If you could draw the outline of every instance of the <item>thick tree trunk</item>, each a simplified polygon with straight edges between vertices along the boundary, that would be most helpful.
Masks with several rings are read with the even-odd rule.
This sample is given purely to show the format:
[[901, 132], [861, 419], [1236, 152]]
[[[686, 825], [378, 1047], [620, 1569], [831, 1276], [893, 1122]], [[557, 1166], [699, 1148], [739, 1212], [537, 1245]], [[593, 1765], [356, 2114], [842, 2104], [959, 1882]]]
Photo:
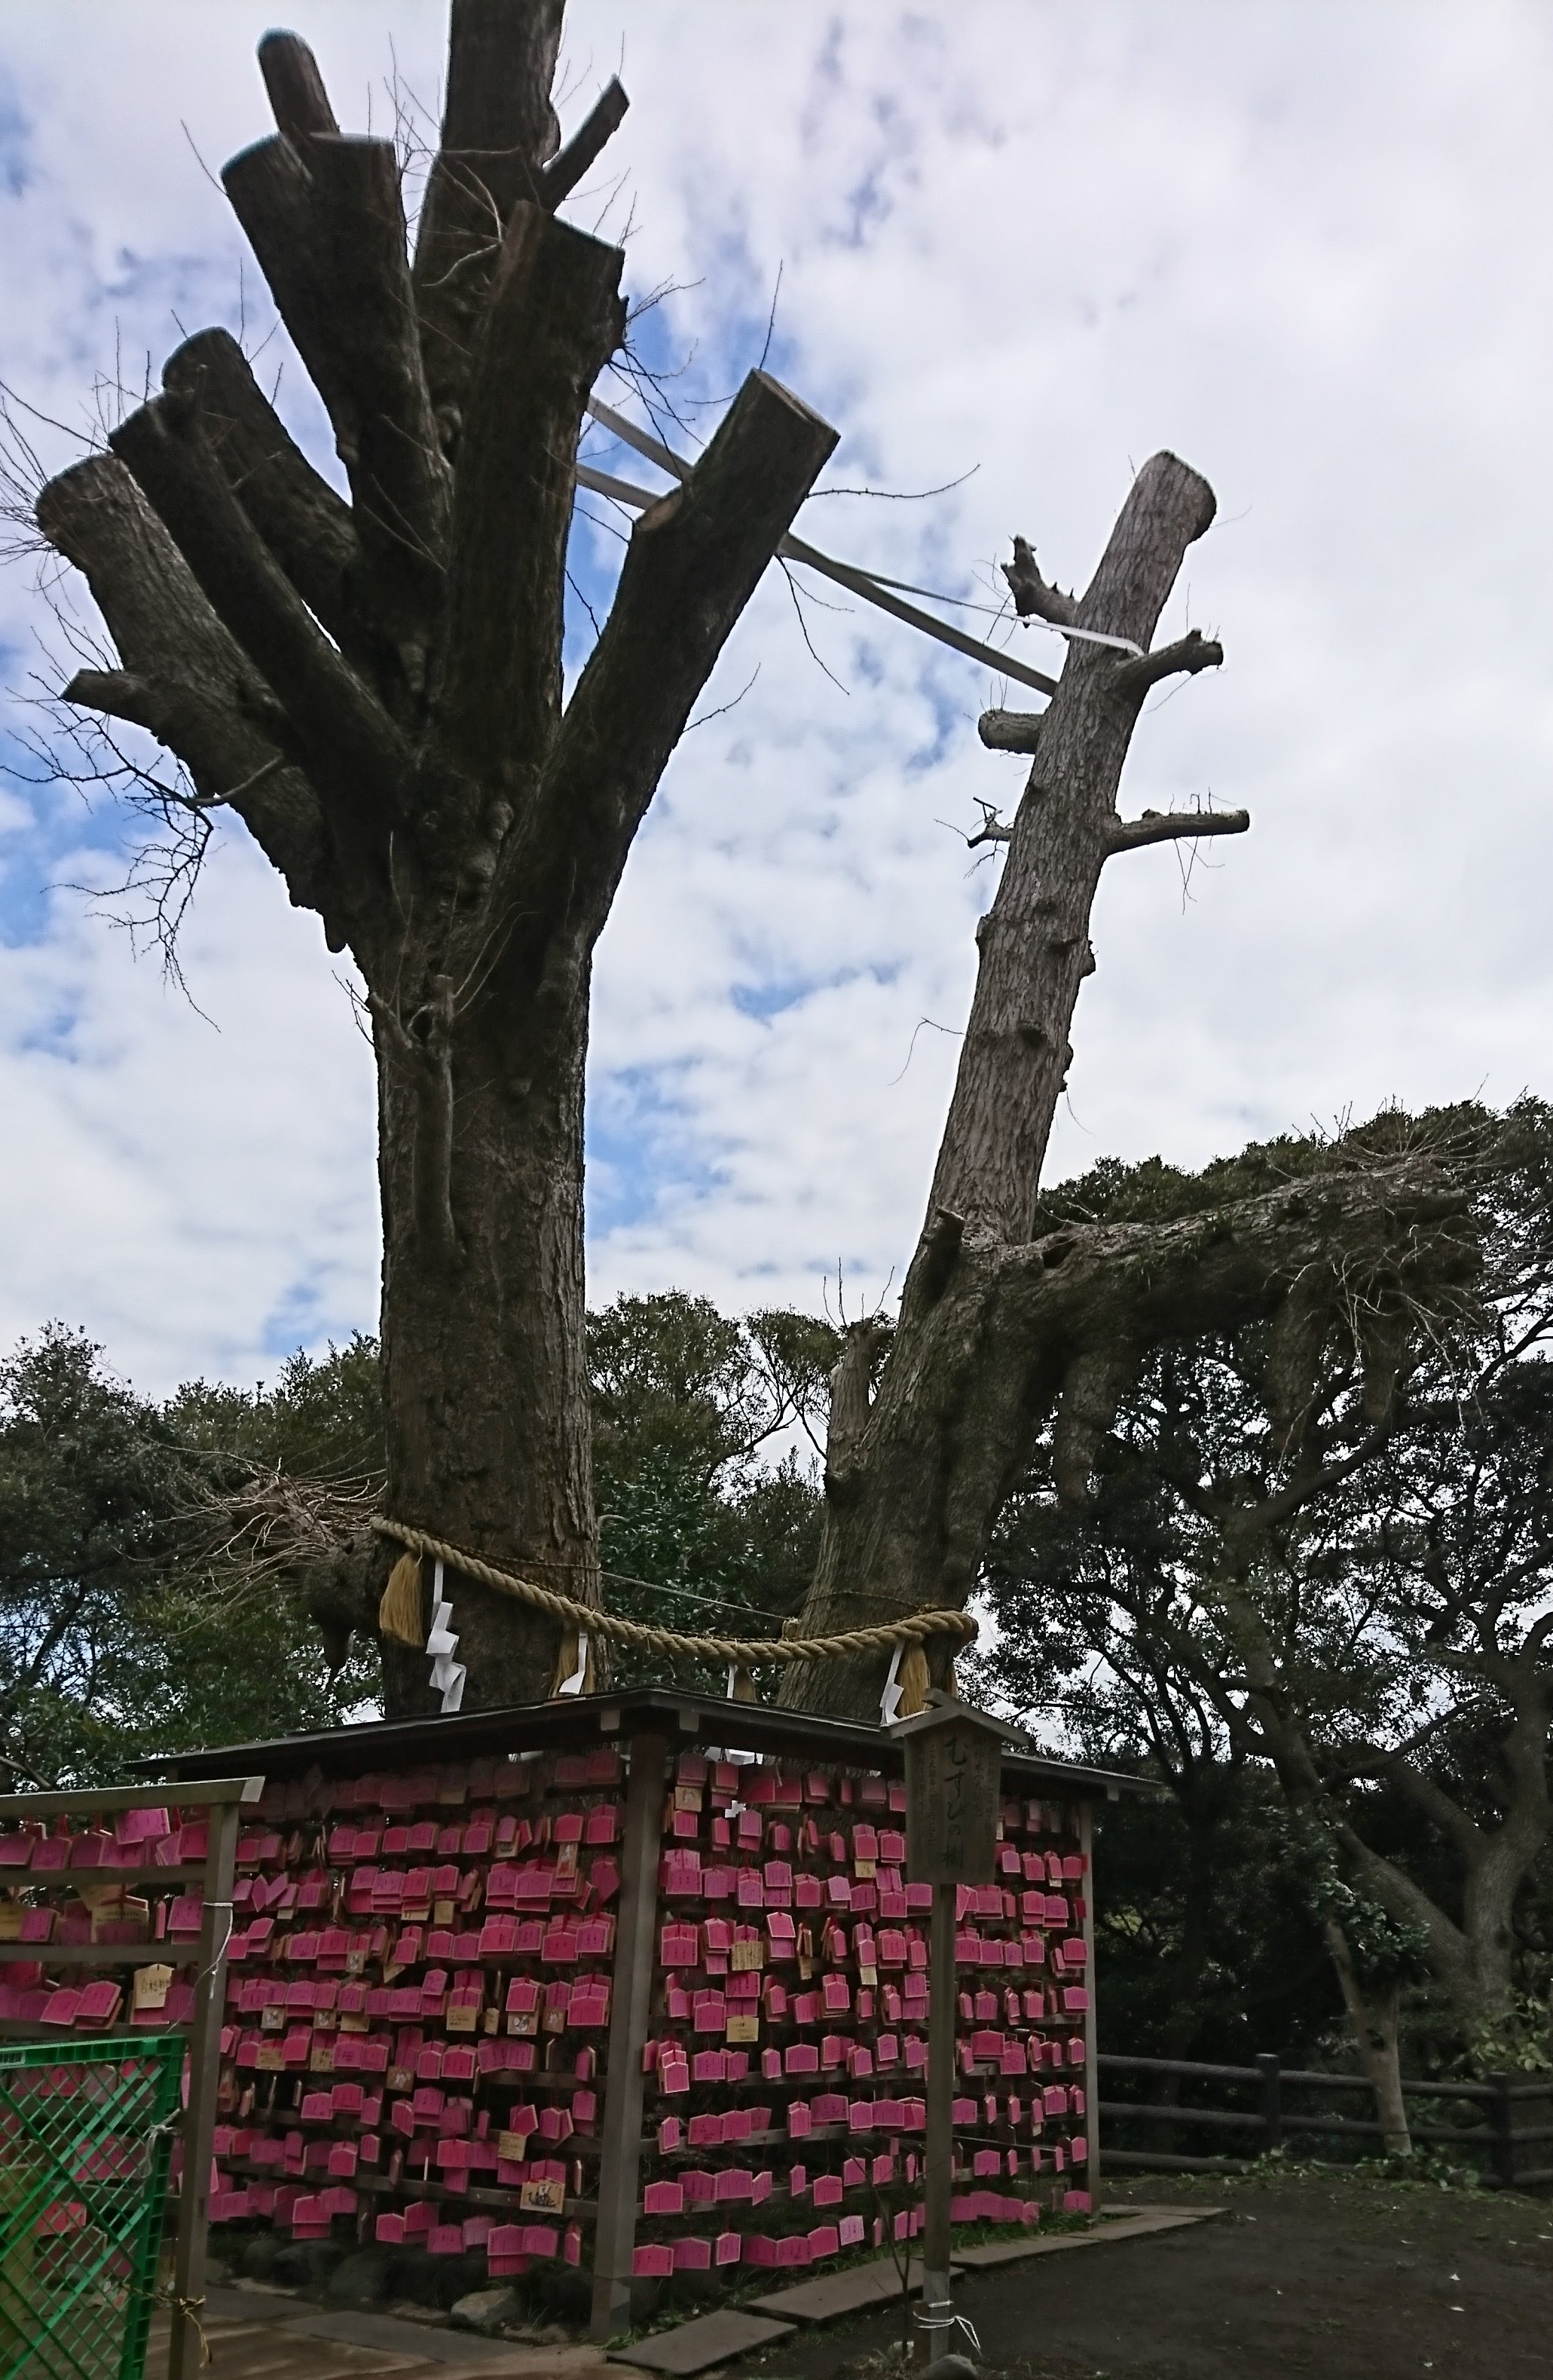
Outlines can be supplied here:
[[[382, 1371], [388, 1463], [386, 1511], [590, 1603], [599, 1600], [598, 1550], [592, 1502], [586, 1345], [581, 1157], [586, 1002], [569, 1003], [551, 1034], [535, 1034], [517, 1077], [472, 1036], [447, 1055], [457, 1084], [444, 1175], [431, 1190], [416, 1177], [423, 1137], [437, 1142], [441, 1095], [434, 1056], [407, 1057], [379, 1026], [380, 1163], [383, 1219]], [[460, 1576], [448, 1581], [468, 1706], [529, 1700], [548, 1690], [561, 1643], [556, 1624]], [[439, 1706], [425, 1656], [384, 1645], [389, 1706], [399, 1713]], [[444, 1258], [424, 1211], [445, 1198], [453, 1253]]]
[[1362, 1981], [1341, 1926], [1329, 1919], [1324, 1929], [1361, 2061], [1374, 2093], [1377, 2122], [1382, 2126], [1382, 2144], [1387, 2155], [1411, 2155], [1412, 2143], [1401, 2078], [1398, 2029], [1398, 1986]]

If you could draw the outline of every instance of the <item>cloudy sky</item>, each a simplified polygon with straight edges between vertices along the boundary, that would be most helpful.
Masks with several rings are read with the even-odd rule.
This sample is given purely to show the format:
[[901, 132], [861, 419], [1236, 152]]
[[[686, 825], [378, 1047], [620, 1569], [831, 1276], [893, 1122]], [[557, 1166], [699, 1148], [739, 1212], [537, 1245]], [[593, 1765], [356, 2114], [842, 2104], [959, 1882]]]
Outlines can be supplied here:
[[[673, 287], [643, 325], [693, 443], [764, 347], [780, 272], [770, 364], [841, 430], [832, 487], [952, 491], [912, 504], [839, 493], [810, 504], [802, 530], [830, 550], [981, 603], [1016, 528], [1062, 585], [1086, 578], [1137, 462], [1169, 445], [1207, 474], [1220, 504], [1163, 625], [1220, 634], [1228, 665], [1155, 700], [1135, 739], [1123, 807], [1247, 806], [1252, 837], [1207, 848], [1187, 886], [1169, 848], [1113, 861], [1102, 890], [1052, 1178], [1109, 1154], [1198, 1161], [1252, 1137], [1379, 1104], [1550, 1091], [1553, 596], [1549, 591], [1553, 21], [1545, 7], [1435, 0], [1039, 0], [962, 6], [579, 0], [568, 20], [566, 121], [617, 68], [634, 104], [596, 188], [569, 212], [625, 230], [632, 293]], [[962, 842], [980, 796], [1012, 807], [1021, 765], [980, 750], [976, 714], [1008, 693], [989, 673], [867, 611], [796, 604], [773, 573], [724, 654], [699, 725], [673, 763], [601, 949], [589, 1103], [593, 1293], [679, 1284], [742, 1304], [877, 1294], [915, 1237], [972, 980], [974, 923], [995, 884]], [[58, 680], [61, 636], [23, 561], [0, 582], [11, 771], [0, 796], [0, 1342], [55, 1316], [87, 1326], [148, 1390], [199, 1371], [251, 1381], [290, 1349], [374, 1324], [377, 1262], [371, 1072], [341, 967], [237, 836], [218, 847], [184, 934], [185, 999], [80, 891], [123, 874], [123, 821], [36, 775], [27, 698]], [[0, 370], [51, 467], [188, 330], [225, 322], [281, 369], [281, 408], [323, 465], [327, 442], [212, 173], [268, 124], [252, 52], [268, 13], [235, 0], [10, 0], [0, 24]], [[430, 0], [322, 0], [300, 18], [351, 129], [436, 101], [444, 12]], [[584, 577], [605, 568], [607, 537], [582, 531]], [[1051, 668], [1061, 648], [1037, 630], [1017, 650]]]

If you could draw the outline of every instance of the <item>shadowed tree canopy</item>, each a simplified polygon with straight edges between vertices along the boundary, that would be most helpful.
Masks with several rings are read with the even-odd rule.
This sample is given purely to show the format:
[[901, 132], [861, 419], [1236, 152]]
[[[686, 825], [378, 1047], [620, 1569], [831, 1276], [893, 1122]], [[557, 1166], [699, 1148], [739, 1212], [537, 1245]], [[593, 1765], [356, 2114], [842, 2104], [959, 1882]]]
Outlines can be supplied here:
[[[613, 83], [564, 143], [552, 100], [562, 0], [454, 0], [443, 119], [412, 243], [393, 144], [341, 132], [311, 52], [292, 33], [267, 35], [259, 56], [276, 128], [224, 167], [225, 190], [332, 425], [349, 501], [311, 468], [224, 331], [200, 331], [167, 358], [161, 391], [41, 495], [45, 539], [84, 575], [116, 648], [117, 667], [79, 671], [66, 699], [152, 733], [182, 761], [197, 805], [231, 810], [365, 981], [379, 1080], [386, 1510], [598, 1604], [601, 1547], [590, 1462], [582, 1232], [582, 1103], [592, 956], [637, 829], [714, 661], [836, 441], [809, 407], [760, 371], [748, 377], [695, 468], [636, 522], [612, 609], [567, 700], [562, 698], [563, 604], [578, 435], [590, 389], [624, 339], [623, 255], [558, 213], [622, 118], [625, 95]], [[1187, 549], [1215, 513], [1206, 480], [1168, 452], [1140, 468], [1087, 588], [1072, 595], [1047, 582], [1023, 538], [1006, 572], [1016, 607], [1062, 629], [1069, 655], [1044, 714], [989, 714], [984, 741], [1035, 757], [979, 943], [979, 977], [925, 1220], [891, 1342], [877, 1321], [850, 1330], [832, 1380], [822, 1538], [804, 1620], [824, 1630], [964, 1600], [1040, 1421], [1055, 1405], [1062, 1469], [1077, 1484], [1137, 1363], [1159, 1342], [1231, 1324], [1382, 1274], [1398, 1233], [1428, 1232], [1451, 1204], [1432, 1158], [1413, 1150], [1248, 1197], [1212, 1219], [1042, 1227], [1036, 1199], [1104, 865], [1165, 839], [1244, 831], [1244, 812], [1119, 815], [1122, 769], [1149, 690], [1223, 659], [1200, 633], [1149, 650]], [[456, 1607], [468, 1706], [527, 1699], [556, 1670], [555, 1626], [462, 1580]], [[787, 1672], [783, 1693], [830, 1710], [878, 1711], [882, 1661]], [[370, 1625], [387, 1559], [359, 1534], [340, 1552], [361, 1623]], [[425, 1661], [384, 1645], [388, 1707], [428, 1708]]]
[[[1357, 2037], [1401, 2146], [1408, 2130], [1395, 2070], [1400, 1985], [1428, 1979], [1438, 2022], [1461, 2043], [1502, 2034], [1543, 1955], [1532, 1904], [1553, 1835], [1548, 1768], [1553, 1707], [1553, 1475], [1547, 1459], [1553, 1396], [1553, 1116], [1527, 1099], [1498, 1120], [1469, 1108], [1417, 1120], [1383, 1116], [1350, 1142], [1450, 1148], [1470, 1196], [1451, 1265], [1438, 1242], [1421, 1278], [1399, 1264], [1385, 1300], [1289, 1302], [1273, 1317], [1154, 1352], [1129, 1382], [1093, 1455], [1093, 1487], [1078, 1511], [1065, 1499], [1050, 1430], [999, 1520], [986, 1576], [1004, 1635], [993, 1666], [1016, 1700], [1042, 1694], [1057, 1670], [1086, 1670], [1074, 1712], [1090, 1738], [1105, 1717], [1130, 1712], [1190, 1816], [1197, 1769], [1252, 1765], [1278, 1785], [1289, 1812], [1291, 1867], [1305, 1876]], [[1212, 1184], [1158, 1166], [1101, 1168], [1049, 1200], [1052, 1211], [1112, 1217], [1185, 1210], [1214, 1196]], [[1272, 1166], [1293, 1175], [1324, 1159], [1319, 1145], [1287, 1142], [1234, 1161], [1246, 1177]]]

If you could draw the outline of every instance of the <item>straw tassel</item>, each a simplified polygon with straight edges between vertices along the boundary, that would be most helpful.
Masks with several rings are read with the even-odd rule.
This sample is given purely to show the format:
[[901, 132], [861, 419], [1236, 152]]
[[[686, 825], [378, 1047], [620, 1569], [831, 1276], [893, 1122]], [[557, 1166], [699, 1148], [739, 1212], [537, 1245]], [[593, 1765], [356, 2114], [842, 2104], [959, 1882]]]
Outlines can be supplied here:
[[925, 1649], [920, 1642], [913, 1642], [903, 1650], [898, 1674], [900, 1697], [896, 1715], [902, 1718], [916, 1715], [926, 1708], [927, 1694], [930, 1684], [930, 1675]]
[[420, 1563], [418, 1556], [407, 1551], [400, 1556], [390, 1574], [379, 1607], [378, 1628], [382, 1636], [419, 1651], [424, 1650]]
[[731, 1664], [728, 1670], [728, 1698], [742, 1703], [756, 1703], [758, 1699], [754, 1677], [748, 1668]]

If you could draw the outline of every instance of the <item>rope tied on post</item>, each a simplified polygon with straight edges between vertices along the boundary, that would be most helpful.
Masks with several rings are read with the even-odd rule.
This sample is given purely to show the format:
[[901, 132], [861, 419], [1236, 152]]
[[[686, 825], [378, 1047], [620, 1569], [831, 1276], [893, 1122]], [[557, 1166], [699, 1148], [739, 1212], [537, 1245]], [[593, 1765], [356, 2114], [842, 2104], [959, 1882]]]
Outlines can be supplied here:
[[[644, 1650], [701, 1659], [744, 1672], [766, 1664], [836, 1660], [867, 1653], [918, 1655], [928, 1639], [949, 1637], [970, 1643], [978, 1633], [976, 1620], [961, 1609], [918, 1611], [880, 1625], [812, 1637], [786, 1633], [796, 1624], [788, 1621], [780, 1637], [744, 1639], [686, 1634], [611, 1614], [501, 1570], [453, 1544], [389, 1518], [375, 1516], [370, 1524], [376, 1533], [405, 1548], [409, 1557], [427, 1556], [557, 1621], [565, 1630]], [[423, 1650], [417, 1593], [414, 1621], [409, 1621], [410, 1601], [403, 1560], [396, 1565], [380, 1608], [379, 1629], [397, 1641]]]

